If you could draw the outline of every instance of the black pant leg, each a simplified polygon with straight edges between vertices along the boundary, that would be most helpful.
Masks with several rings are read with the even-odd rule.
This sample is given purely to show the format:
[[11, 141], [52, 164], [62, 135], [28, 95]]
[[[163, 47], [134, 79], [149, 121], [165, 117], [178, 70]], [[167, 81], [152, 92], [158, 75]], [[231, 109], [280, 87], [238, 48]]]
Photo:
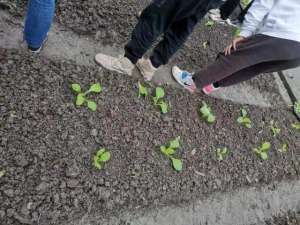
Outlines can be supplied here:
[[144, 9], [139, 19], [139, 20], [132, 33], [131, 40], [126, 44], [125, 49], [125, 56], [134, 64], [141, 58], [152, 45], [161, 34], [167, 29], [176, 17], [176, 11], [180, 9], [175, 6], [177, 1], [173, 0], [154, 0], [148, 7]]
[[237, 7], [239, 5], [240, 1], [241, 0], [227, 0], [220, 8], [220, 10], [221, 18], [225, 20], [229, 18], [229, 17]]
[[207, 11], [207, 8], [200, 8], [196, 14], [189, 16], [174, 22], [165, 33], [163, 39], [155, 48], [151, 57], [150, 58], [153, 65], [157, 68], [162, 65], [167, 64], [169, 60], [177, 50], [181, 47], [192, 32], [197, 23], [204, 17]]

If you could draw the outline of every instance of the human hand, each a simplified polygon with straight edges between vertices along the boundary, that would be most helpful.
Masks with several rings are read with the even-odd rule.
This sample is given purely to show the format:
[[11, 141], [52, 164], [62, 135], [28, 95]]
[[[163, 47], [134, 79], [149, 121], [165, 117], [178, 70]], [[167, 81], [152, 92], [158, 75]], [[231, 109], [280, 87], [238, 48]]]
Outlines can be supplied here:
[[224, 51], [225, 55], [230, 55], [233, 48], [234, 52], [236, 49], [237, 44], [245, 40], [246, 38], [241, 36], [237, 36], [239, 37], [234, 38], [231, 43], [231, 44], [226, 47]]

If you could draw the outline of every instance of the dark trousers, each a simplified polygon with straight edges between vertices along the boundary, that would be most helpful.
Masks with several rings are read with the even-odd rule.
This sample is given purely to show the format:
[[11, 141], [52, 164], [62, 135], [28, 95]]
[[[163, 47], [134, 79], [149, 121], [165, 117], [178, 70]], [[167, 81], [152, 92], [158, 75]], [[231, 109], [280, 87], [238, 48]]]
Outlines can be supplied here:
[[238, 43], [237, 50], [232, 52], [231, 55], [225, 56], [224, 54], [220, 54], [215, 62], [211, 65], [194, 75], [195, 82], [198, 88], [202, 88], [208, 84], [215, 83], [221, 87], [229, 86], [235, 84], [248, 80], [262, 73], [275, 72], [300, 66], [300, 42], [277, 38], [259, 34], [247, 39], [239, 44]]
[[125, 56], [134, 64], [139, 60], [161, 35], [163, 35], [163, 39], [156, 45], [150, 59], [154, 67], [158, 67], [162, 65], [167, 64], [172, 55], [181, 47], [193, 30], [195, 26], [213, 6], [216, 2], [220, 2], [220, 0], [154, 0], [142, 13], [136, 26], [132, 34], [131, 40], [129, 42], [125, 47]]
[[253, 0], [249, 3], [245, 9], [242, 8], [240, 2], [240, 0], [227, 0], [222, 6], [221, 4], [220, 10], [221, 18], [225, 20], [229, 18], [233, 13], [238, 6], [240, 8], [240, 12], [237, 18], [240, 22], [243, 22], [245, 16], [249, 9], [253, 3], [254, 0]]

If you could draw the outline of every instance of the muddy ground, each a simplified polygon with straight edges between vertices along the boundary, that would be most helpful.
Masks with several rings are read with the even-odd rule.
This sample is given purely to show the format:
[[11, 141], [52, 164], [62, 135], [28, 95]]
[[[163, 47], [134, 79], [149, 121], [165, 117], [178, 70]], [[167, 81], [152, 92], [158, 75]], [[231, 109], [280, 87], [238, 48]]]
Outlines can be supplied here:
[[[31, 224], [53, 224], [57, 225], [79, 220], [85, 215], [103, 215], [104, 219], [112, 215], [117, 215], [124, 210], [144, 209], [171, 204], [183, 204], [217, 191], [228, 191], [247, 186], [259, 186], [277, 181], [299, 179], [299, 164], [300, 134], [291, 129], [290, 124], [297, 121], [290, 111], [282, 109], [277, 110], [238, 105], [210, 98], [199, 94], [192, 96], [183, 91], [166, 87], [167, 99], [171, 106], [170, 112], [163, 116], [152, 104], [150, 99], [138, 99], [137, 94], [137, 84], [138, 80], [109, 72], [75, 65], [69, 62], [57, 62], [44, 58], [27, 55], [18, 51], [0, 49], [0, 136], [1, 170], [5, 170], [6, 174], [0, 178], [0, 218], [6, 225]], [[70, 89], [70, 83], [77, 82], [87, 89], [89, 84], [97, 81], [103, 85], [103, 93], [91, 97], [98, 103], [98, 111], [93, 113], [84, 108], [75, 108], [74, 103], [74, 96]], [[160, 145], [177, 136], [182, 137], [182, 146], [178, 152], [178, 157], [182, 158], [184, 163], [183, 171], [179, 174], [171, 168], [169, 162], [159, 151]], [[112, 160], [106, 165], [104, 170], [98, 171], [92, 167], [92, 158], [95, 151], [102, 147], [109, 149], [112, 154]], [[205, 101], [211, 105], [217, 117], [217, 122], [210, 126], [200, 119], [197, 112], [201, 101]], [[269, 160], [263, 162], [250, 151], [264, 141], [273, 142]], [[239, 126], [236, 122], [241, 107], [246, 107], [249, 111], [254, 126], [251, 130]], [[226, 160], [220, 162], [216, 159], [215, 148], [225, 146], [231, 150]], [[270, 120], [277, 121], [282, 130], [278, 137], [273, 137], [268, 126]], [[284, 143], [289, 144], [289, 150], [285, 153], [280, 153], [276, 150]], [[91, 224], [102, 224], [98, 220]]]

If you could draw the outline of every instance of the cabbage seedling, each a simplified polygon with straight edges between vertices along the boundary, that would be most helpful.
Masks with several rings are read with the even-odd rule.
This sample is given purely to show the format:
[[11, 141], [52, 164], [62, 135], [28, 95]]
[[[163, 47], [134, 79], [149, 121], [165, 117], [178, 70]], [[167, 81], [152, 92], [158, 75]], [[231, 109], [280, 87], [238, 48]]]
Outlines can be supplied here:
[[162, 113], [164, 114], [168, 112], [168, 103], [167, 103], [161, 99], [165, 96], [165, 94], [164, 89], [160, 87], [157, 87], [155, 90], [155, 96], [151, 99], [153, 99], [154, 105], [159, 106]]
[[260, 157], [261, 159], [266, 160], [268, 159], [268, 154], [271, 147], [271, 144], [269, 142], [265, 142], [258, 148], [254, 148], [253, 151], [256, 155]]
[[111, 156], [110, 152], [103, 148], [99, 150], [98, 150], [94, 156], [93, 161], [93, 163], [94, 167], [98, 169], [99, 170], [103, 168], [104, 163], [108, 162], [110, 160]]
[[214, 123], [216, 119], [216, 118], [212, 112], [211, 108], [204, 102], [202, 102], [202, 107], [200, 108], [200, 112], [201, 116], [206, 122], [210, 123]]
[[173, 140], [170, 141], [168, 146], [160, 146], [160, 150], [165, 156], [171, 160], [173, 168], [177, 171], [180, 172], [182, 169], [182, 164], [183, 164], [181, 159], [178, 159], [173, 156], [176, 152], [176, 151], [180, 146], [180, 136], [179, 136]]
[[218, 148], [216, 151], [217, 159], [220, 161], [224, 160], [224, 158], [228, 155], [229, 151], [226, 147], [222, 148]]
[[139, 91], [138, 95], [139, 99], [141, 96], [146, 97], [148, 96], [148, 91], [146, 87], [144, 86], [139, 82], [138, 85], [138, 91]]
[[298, 101], [294, 103], [294, 112], [300, 120], [300, 101]]
[[77, 94], [76, 99], [76, 106], [81, 106], [85, 103], [87, 103], [87, 107], [92, 111], [96, 111], [97, 107], [96, 101], [95, 103], [94, 101], [87, 99], [86, 95], [87, 96], [90, 93], [100, 93], [102, 89], [100, 84], [99, 83], [95, 83], [94, 85], [93, 83], [87, 91], [83, 92], [80, 85], [78, 84], [72, 84], [71, 87], [73, 91]]
[[287, 145], [286, 143], [282, 145], [278, 150], [278, 152], [282, 153], [286, 153], [288, 150], [288, 143]]
[[215, 24], [214, 21], [210, 20], [208, 20], [205, 24], [206, 27], [210, 28]]
[[279, 129], [275, 121], [274, 123], [274, 120], [271, 120], [270, 123], [270, 129], [274, 137], [278, 135], [278, 133], [279, 135], [281, 131], [280, 127]]
[[251, 123], [252, 123], [249, 117], [248, 118], [248, 114], [246, 110], [245, 109], [241, 109], [241, 115], [237, 120], [237, 122], [247, 128], [251, 128], [252, 127]]
[[293, 128], [298, 131], [300, 131], [300, 123], [295, 123], [291, 125], [292, 127]]

